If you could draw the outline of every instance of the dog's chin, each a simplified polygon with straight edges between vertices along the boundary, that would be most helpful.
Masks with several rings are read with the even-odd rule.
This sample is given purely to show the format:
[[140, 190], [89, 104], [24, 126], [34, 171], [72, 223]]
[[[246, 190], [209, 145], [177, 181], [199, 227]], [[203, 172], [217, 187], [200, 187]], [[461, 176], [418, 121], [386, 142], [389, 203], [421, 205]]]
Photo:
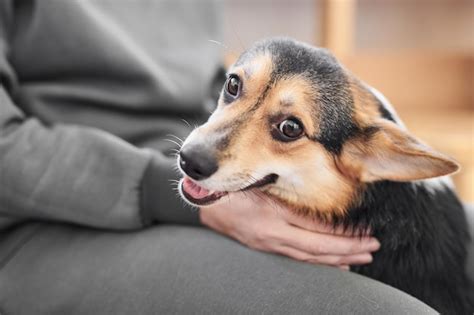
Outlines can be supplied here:
[[180, 181], [179, 186], [179, 191], [182, 198], [188, 203], [194, 206], [199, 207], [203, 207], [212, 205], [219, 201], [222, 197], [226, 196], [229, 192], [233, 192], [246, 191], [246, 190], [263, 188], [271, 184], [275, 183], [279, 176], [275, 174], [270, 174], [241, 189], [234, 191], [212, 191], [205, 188], [201, 186], [190, 178], [186, 176]]

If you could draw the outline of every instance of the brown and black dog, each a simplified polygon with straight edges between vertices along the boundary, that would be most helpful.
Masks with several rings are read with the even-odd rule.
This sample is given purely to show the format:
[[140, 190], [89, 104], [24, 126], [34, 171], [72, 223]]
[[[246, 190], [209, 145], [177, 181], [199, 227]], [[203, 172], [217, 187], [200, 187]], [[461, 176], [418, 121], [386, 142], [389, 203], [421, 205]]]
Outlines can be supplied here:
[[355, 232], [370, 230], [383, 244], [370, 265], [352, 267], [351, 270], [394, 286], [420, 299], [444, 314], [464, 314], [473, 312], [468, 279], [465, 272], [466, 246], [469, 236], [462, 206], [452, 189], [448, 178], [442, 176], [458, 171], [459, 165], [450, 158], [435, 151], [409, 134], [386, 99], [377, 91], [357, 79], [348, 71], [326, 50], [283, 38], [261, 41], [244, 53], [230, 69], [216, 109], [206, 123], [192, 132], [181, 148], [178, 163], [185, 176], [180, 184], [180, 191], [185, 200], [194, 205], [201, 206], [215, 202], [229, 192], [256, 189], [278, 200], [301, 215], [318, 218], [335, 225], [342, 225]]

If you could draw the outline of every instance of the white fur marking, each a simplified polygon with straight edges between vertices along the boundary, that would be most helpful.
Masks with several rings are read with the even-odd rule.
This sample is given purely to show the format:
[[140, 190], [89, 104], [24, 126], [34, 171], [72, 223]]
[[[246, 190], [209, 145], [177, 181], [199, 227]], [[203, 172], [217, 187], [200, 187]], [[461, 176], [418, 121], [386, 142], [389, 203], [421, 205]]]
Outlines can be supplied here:
[[444, 176], [440, 177], [423, 180], [415, 181], [411, 182], [416, 190], [417, 185], [418, 186], [424, 186], [431, 194], [435, 194], [438, 192], [448, 189], [455, 190], [455, 187], [453, 183], [451, 178], [448, 176]]
[[391, 114], [395, 121], [402, 129], [406, 130], [406, 127], [397, 114], [394, 108], [391, 104], [382, 93], [375, 89], [375, 88], [368, 86], [368, 88], [371, 92], [381, 103], [387, 111]]

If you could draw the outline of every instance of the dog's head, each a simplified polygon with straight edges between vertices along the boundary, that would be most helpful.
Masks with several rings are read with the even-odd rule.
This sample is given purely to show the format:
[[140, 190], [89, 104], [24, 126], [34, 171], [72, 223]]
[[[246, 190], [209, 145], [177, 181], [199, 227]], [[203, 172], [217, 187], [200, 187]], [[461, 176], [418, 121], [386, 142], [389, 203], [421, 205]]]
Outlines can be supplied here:
[[187, 201], [200, 206], [213, 203], [228, 192], [257, 189], [280, 200], [295, 209], [322, 214], [342, 214], [356, 197], [366, 183], [381, 180], [404, 181], [423, 179], [449, 174], [459, 169], [456, 162], [434, 151], [407, 133], [388, 104], [380, 94], [358, 80], [342, 67], [327, 50], [317, 48], [288, 39], [271, 39], [259, 43], [244, 53], [230, 69], [216, 109], [205, 124], [193, 131], [183, 144], [178, 162], [185, 176], [180, 185], [180, 191]]

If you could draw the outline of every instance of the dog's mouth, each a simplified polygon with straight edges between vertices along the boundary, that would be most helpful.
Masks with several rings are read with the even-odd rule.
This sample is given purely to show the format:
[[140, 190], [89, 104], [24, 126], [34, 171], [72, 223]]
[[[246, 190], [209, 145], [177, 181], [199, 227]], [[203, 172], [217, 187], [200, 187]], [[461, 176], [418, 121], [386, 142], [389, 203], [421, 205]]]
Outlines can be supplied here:
[[[213, 203], [229, 193], [229, 191], [211, 191], [204, 188], [199, 185], [188, 177], [184, 177], [180, 182], [180, 191], [185, 200], [192, 204], [199, 206], [209, 205]], [[279, 176], [275, 174], [269, 174], [261, 179], [237, 191], [245, 191], [250, 189], [259, 188], [263, 187], [270, 184], [275, 183]]]

